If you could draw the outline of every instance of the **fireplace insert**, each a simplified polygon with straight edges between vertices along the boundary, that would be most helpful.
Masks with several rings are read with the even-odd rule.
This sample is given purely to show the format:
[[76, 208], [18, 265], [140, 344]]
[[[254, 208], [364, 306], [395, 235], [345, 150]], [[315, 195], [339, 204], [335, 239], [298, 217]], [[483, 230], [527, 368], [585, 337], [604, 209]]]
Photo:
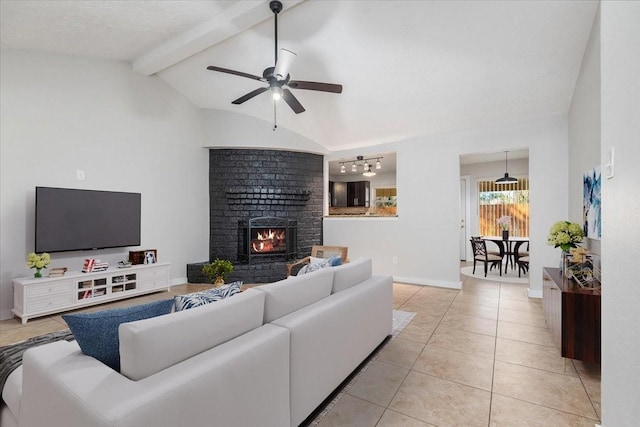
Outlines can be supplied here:
[[260, 217], [247, 220], [240, 220], [238, 224], [238, 261], [251, 263], [249, 262], [260, 260], [289, 260], [297, 258], [297, 221], [288, 219], [273, 217]]

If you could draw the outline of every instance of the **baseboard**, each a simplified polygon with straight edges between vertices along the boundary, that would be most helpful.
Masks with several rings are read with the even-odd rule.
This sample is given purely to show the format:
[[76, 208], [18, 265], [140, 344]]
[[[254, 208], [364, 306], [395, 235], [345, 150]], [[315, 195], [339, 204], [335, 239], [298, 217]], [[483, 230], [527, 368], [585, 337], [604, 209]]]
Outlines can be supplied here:
[[187, 279], [186, 277], [182, 277], [182, 278], [171, 279], [170, 282], [170, 286], [175, 286], [185, 284], [187, 283]]
[[399, 276], [393, 276], [394, 283], [395, 282], [411, 284], [427, 286], [432, 286], [445, 288], [458, 289], [462, 288], [462, 281], [450, 281], [434, 280], [422, 278]]
[[531, 298], [535, 298], [542, 299], [543, 295], [541, 290], [533, 290], [530, 288], [528, 288], [528, 296]]

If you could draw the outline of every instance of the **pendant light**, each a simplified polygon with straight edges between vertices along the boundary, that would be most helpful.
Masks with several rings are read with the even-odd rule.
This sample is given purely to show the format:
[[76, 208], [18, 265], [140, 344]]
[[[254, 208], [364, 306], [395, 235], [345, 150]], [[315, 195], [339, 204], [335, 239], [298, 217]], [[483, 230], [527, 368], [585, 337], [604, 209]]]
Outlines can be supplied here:
[[505, 151], [505, 172], [504, 177], [500, 178], [495, 181], [495, 184], [501, 185], [512, 184], [516, 183], [519, 181], [515, 178], [509, 176], [508, 171], [508, 167], [507, 157], [508, 151]]
[[364, 170], [363, 175], [363, 176], [367, 177], [371, 177], [376, 175], [376, 172], [375, 172], [371, 170], [371, 166], [367, 164], [367, 168]]

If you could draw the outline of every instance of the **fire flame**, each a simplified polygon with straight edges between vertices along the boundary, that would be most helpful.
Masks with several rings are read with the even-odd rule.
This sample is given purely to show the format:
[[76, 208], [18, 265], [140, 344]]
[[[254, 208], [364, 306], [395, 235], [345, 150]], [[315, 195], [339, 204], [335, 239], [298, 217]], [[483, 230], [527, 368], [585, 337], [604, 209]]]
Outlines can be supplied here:
[[270, 229], [257, 232], [256, 239], [252, 239], [251, 245], [254, 252], [262, 253], [267, 252], [280, 251], [284, 250], [285, 231], [276, 229], [274, 230]]

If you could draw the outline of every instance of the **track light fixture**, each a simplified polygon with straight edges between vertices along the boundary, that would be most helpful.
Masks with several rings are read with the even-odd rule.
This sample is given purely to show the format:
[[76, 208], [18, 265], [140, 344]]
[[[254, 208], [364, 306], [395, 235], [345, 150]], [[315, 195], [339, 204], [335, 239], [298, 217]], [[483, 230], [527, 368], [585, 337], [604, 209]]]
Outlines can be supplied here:
[[363, 167], [363, 175], [368, 177], [376, 175], [376, 172], [373, 171], [371, 162], [375, 160], [375, 170], [381, 170], [382, 168], [381, 160], [383, 157], [364, 158], [364, 156], [358, 156], [354, 159], [346, 159], [340, 162], [340, 173], [346, 173], [346, 168], [345, 163], [352, 163], [351, 168], [351, 172], [357, 173], [359, 167]]

